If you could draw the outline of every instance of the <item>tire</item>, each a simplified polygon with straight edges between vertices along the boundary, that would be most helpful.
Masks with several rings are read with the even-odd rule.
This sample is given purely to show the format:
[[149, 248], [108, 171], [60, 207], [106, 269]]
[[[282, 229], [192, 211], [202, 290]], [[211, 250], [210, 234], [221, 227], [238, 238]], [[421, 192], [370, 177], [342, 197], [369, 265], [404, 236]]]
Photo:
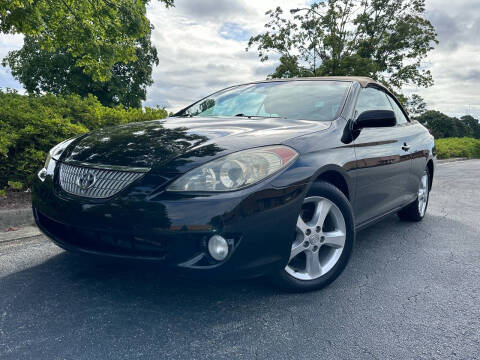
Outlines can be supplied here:
[[353, 211], [350, 203], [343, 193], [336, 187], [326, 182], [314, 183], [305, 198], [298, 218], [291, 250], [290, 258], [284, 266], [273, 274], [275, 283], [286, 291], [295, 292], [306, 292], [321, 289], [335, 280], [345, 268], [351, 255], [355, 240], [355, 232]]
[[416, 200], [407, 206], [400, 210], [397, 214], [400, 219], [406, 221], [418, 222], [422, 220], [425, 216], [427, 209], [429, 200], [430, 186], [430, 174], [427, 168], [424, 173], [421, 179]]

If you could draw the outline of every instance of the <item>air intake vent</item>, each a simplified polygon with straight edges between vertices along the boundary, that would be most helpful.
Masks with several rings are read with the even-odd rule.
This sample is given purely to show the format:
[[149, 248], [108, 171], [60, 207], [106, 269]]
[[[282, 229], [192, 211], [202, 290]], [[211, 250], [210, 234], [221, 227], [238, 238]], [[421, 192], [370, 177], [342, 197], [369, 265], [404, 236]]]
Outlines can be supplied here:
[[122, 170], [111, 169], [82, 166], [75, 166], [61, 162], [59, 172], [59, 180], [61, 188], [65, 191], [71, 194], [84, 197], [102, 199], [111, 197], [123, 190], [129, 185], [143, 176], [148, 169]]

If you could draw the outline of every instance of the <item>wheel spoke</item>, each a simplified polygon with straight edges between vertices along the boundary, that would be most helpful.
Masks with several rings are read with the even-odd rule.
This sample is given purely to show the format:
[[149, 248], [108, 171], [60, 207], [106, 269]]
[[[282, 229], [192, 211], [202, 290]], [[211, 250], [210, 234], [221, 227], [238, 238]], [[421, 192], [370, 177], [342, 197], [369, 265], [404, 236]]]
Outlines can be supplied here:
[[290, 256], [289, 261], [291, 260], [298, 255], [304, 251], [305, 251], [305, 247], [303, 246], [303, 242], [301, 242], [298, 244], [294, 243], [292, 246], [291, 252]]
[[323, 225], [328, 214], [331, 208], [331, 203], [323, 200], [324, 201], [320, 201], [316, 204], [315, 213], [313, 217], [312, 222], [313, 224], [323, 226]]
[[345, 233], [339, 230], [335, 230], [337, 231], [328, 232], [324, 233], [325, 240], [324, 245], [335, 248], [343, 248], [345, 244]]
[[313, 278], [320, 276], [322, 273], [321, 265], [319, 260], [319, 256], [317, 252], [307, 251], [306, 254], [306, 272]]
[[419, 200], [423, 200], [425, 196], [425, 194], [423, 190], [420, 190], [418, 196]]
[[308, 227], [306, 223], [305, 223], [301, 217], [302, 216], [299, 216], [297, 222], [297, 229], [303, 234], [304, 234]]
[[422, 176], [418, 192], [418, 209], [421, 216], [423, 216], [425, 212], [429, 194], [428, 191], [428, 174], [427, 176], [426, 172], [424, 176]]

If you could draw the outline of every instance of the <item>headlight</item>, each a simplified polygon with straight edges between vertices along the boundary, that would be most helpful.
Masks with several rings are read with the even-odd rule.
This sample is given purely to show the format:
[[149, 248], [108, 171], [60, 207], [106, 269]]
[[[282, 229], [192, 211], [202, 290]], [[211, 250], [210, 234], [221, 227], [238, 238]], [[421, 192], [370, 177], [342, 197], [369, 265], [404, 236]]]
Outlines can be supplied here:
[[53, 147], [49, 152], [46, 159], [44, 164], [44, 168], [37, 174], [40, 180], [44, 181], [47, 175], [53, 175], [56, 163], [60, 157], [63, 152], [74, 139], [70, 139], [62, 142]]
[[298, 154], [296, 151], [286, 146], [269, 146], [242, 151], [228, 155], [208, 163], [190, 171], [172, 183], [167, 189], [169, 191], [194, 191], [221, 192], [237, 190], [255, 184], [289, 165], [297, 158]]
[[49, 151], [49, 153], [47, 155], [44, 165], [44, 169], [48, 169], [50, 164], [52, 160], [51, 151]]
[[60, 157], [63, 152], [75, 139], [76, 138], [71, 138], [73, 139], [69, 139], [62, 142], [53, 147], [49, 152], [49, 154], [53, 160], [58, 161]]

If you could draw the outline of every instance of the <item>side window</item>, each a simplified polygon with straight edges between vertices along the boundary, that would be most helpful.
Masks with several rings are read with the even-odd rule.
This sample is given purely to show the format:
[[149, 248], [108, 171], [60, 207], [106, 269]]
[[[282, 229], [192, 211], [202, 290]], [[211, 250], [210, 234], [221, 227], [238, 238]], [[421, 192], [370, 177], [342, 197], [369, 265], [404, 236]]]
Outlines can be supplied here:
[[361, 90], [358, 98], [356, 108], [356, 117], [365, 111], [376, 110], [388, 110], [393, 111], [392, 107], [385, 92], [372, 88], [365, 88]]
[[395, 113], [397, 124], [403, 124], [408, 122], [408, 120], [401, 109], [397, 104], [394, 99], [390, 96], [388, 96], [388, 98], [390, 102]]

